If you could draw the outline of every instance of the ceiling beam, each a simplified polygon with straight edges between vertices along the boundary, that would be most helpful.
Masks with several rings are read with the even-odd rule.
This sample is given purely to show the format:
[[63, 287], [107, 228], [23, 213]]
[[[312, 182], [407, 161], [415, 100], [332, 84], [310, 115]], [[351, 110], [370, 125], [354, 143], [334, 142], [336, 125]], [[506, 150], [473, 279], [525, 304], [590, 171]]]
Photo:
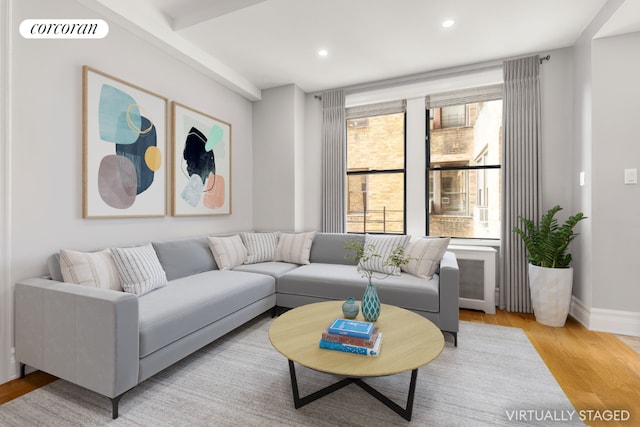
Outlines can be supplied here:
[[183, 61], [219, 83], [242, 96], [250, 101], [261, 100], [261, 90], [243, 76], [208, 53], [192, 44], [174, 32], [166, 18], [162, 13], [147, 2], [124, 0], [77, 0], [82, 4], [100, 13], [105, 17], [113, 22], [121, 25], [126, 29], [139, 36], [173, 56]]
[[194, 10], [190, 10], [178, 16], [174, 17], [173, 22], [173, 30], [178, 31], [219, 17], [245, 8], [250, 7], [263, 2], [267, 0], [218, 0], [213, 2], [207, 2], [205, 6]]

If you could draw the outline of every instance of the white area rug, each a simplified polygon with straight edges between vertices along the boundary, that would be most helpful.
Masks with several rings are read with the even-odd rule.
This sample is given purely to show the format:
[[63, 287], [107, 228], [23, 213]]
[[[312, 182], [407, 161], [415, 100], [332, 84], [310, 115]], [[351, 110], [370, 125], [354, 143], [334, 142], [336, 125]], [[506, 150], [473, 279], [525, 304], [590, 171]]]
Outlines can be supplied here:
[[[110, 400], [60, 379], [0, 407], [0, 425], [5, 426], [355, 426], [430, 426], [583, 425], [576, 417], [570, 418], [573, 407], [521, 329], [462, 322], [457, 349], [448, 342], [443, 352], [435, 361], [419, 370], [412, 421], [409, 423], [354, 384], [299, 409], [294, 409], [287, 360], [271, 347], [267, 334], [272, 318], [262, 316], [144, 382], [124, 395], [120, 403], [120, 417], [112, 421]], [[366, 380], [401, 405], [405, 406], [410, 374]], [[296, 366], [301, 397], [337, 381], [333, 377]]]

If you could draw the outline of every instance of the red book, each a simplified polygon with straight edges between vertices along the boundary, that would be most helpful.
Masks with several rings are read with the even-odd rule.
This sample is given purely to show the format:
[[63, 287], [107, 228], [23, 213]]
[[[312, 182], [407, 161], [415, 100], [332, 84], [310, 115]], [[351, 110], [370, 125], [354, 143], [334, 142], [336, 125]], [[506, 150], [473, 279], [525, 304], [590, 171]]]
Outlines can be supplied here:
[[368, 339], [352, 337], [343, 335], [331, 334], [327, 330], [323, 331], [322, 335], [322, 339], [326, 341], [342, 343], [343, 344], [353, 345], [362, 347], [373, 348], [375, 344], [378, 334], [378, 327], [374, 328], [370, 338]]

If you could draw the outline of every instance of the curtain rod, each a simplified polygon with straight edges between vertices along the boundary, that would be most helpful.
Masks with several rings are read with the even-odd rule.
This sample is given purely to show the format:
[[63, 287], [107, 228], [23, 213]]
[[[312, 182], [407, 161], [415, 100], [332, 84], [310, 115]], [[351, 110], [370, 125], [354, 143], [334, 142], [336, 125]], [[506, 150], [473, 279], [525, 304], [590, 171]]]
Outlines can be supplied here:
[[[492, 68], [503, 63], [503, 61], [491, 61], [486, 63], [476, 64], [473, 66], [467, 66], [457, 67], [452, 69], [438, 70], [421, 74], [396, 78], [383, 81], [362, 84], [343, 88], [347, 91], [353, 91], [368, 87], [382, 87], [399, 83], [403, 81], [419, 80], [420, 77], [428, 77], [441, 75], [446, 73], [449, 74], [453, 74], [470, 71], [474, 71], [488, 68]], [[549, 53], [545, 56], [541, 56], [539, 59], [541, 64], [545, 61], [549, 61], [551, 57]], [[318, 100], [322, 100], [322, 96], [315, 93], [314, 98]]]

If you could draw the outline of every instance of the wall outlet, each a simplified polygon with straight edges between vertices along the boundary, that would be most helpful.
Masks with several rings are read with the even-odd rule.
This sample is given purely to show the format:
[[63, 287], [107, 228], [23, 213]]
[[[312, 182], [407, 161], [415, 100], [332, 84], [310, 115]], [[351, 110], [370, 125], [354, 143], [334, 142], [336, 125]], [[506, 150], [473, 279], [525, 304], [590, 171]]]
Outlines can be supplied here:
[[624, 184], [637, 184], [637, 171], [636, 167], [631, 169], [625, 169], [624, 172]]

